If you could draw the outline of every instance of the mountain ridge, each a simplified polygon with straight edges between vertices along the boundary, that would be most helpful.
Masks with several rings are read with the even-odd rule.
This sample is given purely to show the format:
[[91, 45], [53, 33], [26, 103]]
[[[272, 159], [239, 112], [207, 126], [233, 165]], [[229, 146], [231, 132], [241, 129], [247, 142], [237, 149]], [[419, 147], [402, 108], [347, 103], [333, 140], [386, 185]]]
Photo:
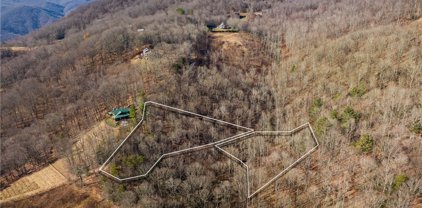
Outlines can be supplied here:
[[31, 1], [27, 0], [15, 1], [6, 0], [1, 2], [1, 38], [1, 42], [4, 42], [20, 36], [25, 35], [45, 25], [50, 24], [68, 14], [78, 7], [91, 1], [92, 0], [53, 0], [49, 1], [43, 0]]
[[[422, 1], [370, 1], [346, 0], [330, 2], [322, 0], [268, 1], [248, 0], [214, 1], [102, 0], [82, 7], [63, 18], [13, 42], [2, 51], [0, 78], [1, 113], [0, 146], [1, 153], [0, 188], [8, 186], [30, 188], [18, 180], [59, 159], [70, 162], [67, 172], [73, 173], [78, 180], [70, 183], [82, 191], [91, 192], [87, 187], [94, 186], [101, 202], [109, 202], [121, 207], [397, 207], [419, 207], [422, 201], [420, 185], [422, 181], [422, 145], [418, 145], [422, 137], [422, 27]], [[96, 172], [141, 118], [144, 108], [152, 118], [145, 120], [144, 132], [136, 132], [108, 167], [111, 175], [134, 174], [143, 165], [153, 162], [162, 150], [186, 147], [196, 140], [211, 139], [220, 132], [198, 122], [177, 119], [181, 116], [146, 108], [145, 101], [156, 102], [263, 131], [290, 129], [307, 122], [311, 124], [319, 144], [317, 150], [249, 201], [245, 168], [214, 150], [199, 151], [163, 159], [146, 178], [128, 183], [119, 183], [100, 176]], [[253, 187], [259, 187], [307, 148], [305, 138], [290, 144], [279, 139], [250, 139], [227, 147], [227, 151], [251, 167], [249, 174]], [[9, 207], [57, 207], [54, 201], [74, 207], [95, 207], [80, 197], [74, 197], [71, 191], [48, 193], [19, 202], [11, 202]], [[107, 113], [118, 107], [128, 107], [132, 113], [126, 121], [116, 121]], [[240, 29], [237, 33], [212, 33], [207, 26], [221, 24]], [[309, 137], [298, 133], [297, 138]]]

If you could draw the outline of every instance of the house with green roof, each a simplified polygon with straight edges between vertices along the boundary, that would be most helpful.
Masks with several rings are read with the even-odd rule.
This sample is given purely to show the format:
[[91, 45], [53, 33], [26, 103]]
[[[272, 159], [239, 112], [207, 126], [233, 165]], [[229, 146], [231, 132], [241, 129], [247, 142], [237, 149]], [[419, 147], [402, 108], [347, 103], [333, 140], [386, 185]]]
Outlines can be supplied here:
[[111, 115], [114, 119], [116, 121], [120, 121], [118, 120], [129, 118], [130, 116], [130, 109], [128, 108], [115, 108], [107, 114]]

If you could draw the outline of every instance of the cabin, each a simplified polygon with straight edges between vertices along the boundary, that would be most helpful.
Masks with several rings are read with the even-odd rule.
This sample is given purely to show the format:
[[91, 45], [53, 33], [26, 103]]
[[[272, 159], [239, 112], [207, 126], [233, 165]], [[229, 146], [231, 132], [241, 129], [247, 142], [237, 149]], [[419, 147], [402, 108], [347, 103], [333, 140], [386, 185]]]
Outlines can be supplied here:
[[263, 12], [261, 11], [257, 12], [252, 12], [254, 13], [245, 12], [235, 12], [235, 16], [233, 17], [237, 17], [239, 19], [243, 20], [248, 21], [255, 18], [259, 17], [259, 18], [263, 17]]
[[152, 51], [148, 48], [144, 48], [141, 54], [143, 57], [144, 57]]
[[214, 28], [210, 28], [209, 25], [208, 27], [211, 31], [212, 32], [239, 32], [239, 29], [232, 27], [228, 26], [222, 22], [222, 23]]
[[112, 116], [115, 121], [120, 121], [118, 120], [126, 119], [130, 117], [130, 109], [128, 108], [114, 108], [113, 110], [108, 113], [111, 117]]
[[228, 28], [224, 23], [223, 21], [221, 24], [216, 27], [216, 28], [221, 29], [228, 29]]

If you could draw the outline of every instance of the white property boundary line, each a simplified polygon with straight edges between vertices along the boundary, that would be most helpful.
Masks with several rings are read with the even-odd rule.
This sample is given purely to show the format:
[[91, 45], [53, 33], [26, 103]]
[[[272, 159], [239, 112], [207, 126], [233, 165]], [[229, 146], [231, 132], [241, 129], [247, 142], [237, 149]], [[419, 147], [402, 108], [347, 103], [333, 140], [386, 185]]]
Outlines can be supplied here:
[[[319, 143], [309, 122], [302, 125], [292, 130], [288, 131], [254, 131], [240, 137], [231, 139], [217, 144], [215, 147], [225, 155], [231, 159], [238, 162], [246, 169], [247, 185], [247, 191], [248, 199], [250, 199], [266, 188], [291, 169], [317, 149], [319, 145]], [[308, 127], [315, 143], [315, 146], [305, 154], [283, 170], [278, 174], [251, 194], [250, 188], [249, 173], [249, 167], [241, 160], [235, 156], [226, 151], [220, 147], [226, 145], [230, 143], [236, 142], [241, 139], [245, 139], [247, 136], [256, 134], [261, 135], [266, 135], [270, 134], [277, 135], [292, 135], [303, 129]]]
[[[118, 182], [125, 182], [145, 177], [153, 170], [160, 161], [166, 157], [176, 156], [181, 154], [205, 149], [213, 147], [222, 152], [226, 156], [235, 161], [240, 163], [246, 170], [247, 182], [247, 200], [251, 199], [274, 182], [316, 150], [319, 145], [319, 143], [309, 122], [301, 125], [293, 130], [287, 131], [254, 131], [253, 129], [205, 116], [169, 106], [151, 101], [148, 101], [144, 103], [143, 115], [141, 120], [113, 152], [110, 156], [102, 165], [99, 169], [100, 173], [117, 181]], [[237, 128], [246, 130], [247, 131], [237, 135], [214, 142], [199, 146], [166, 153], [160, 156], [145, 174], [124, 178], [120, 178], [105, 171], [104, 168], [111, 160], [121, 148], [126, 141], [130, 138], [143, 122], [146, 117], [146, 110], [148, 105], [154, 105], [180, 113], [198, 117], [221, 124], [233, 126]], [[274, 177], [251, 194], [250, 192], [249, 171], [249, 167], [241, 160], [220, 147], [237, 141], [245, 138], [251, 135], [257, 134], [266, 135], [292, 135], [305, 128], [309, 128], [312, 137], [315, 143], [314, 147], [291, 164]]]
[[[184, 110], [166, 105], [158, 103], [152, 101], [148, 101], [144, 103], [142, 119], [118, 146], [104, 163], [103, 163], [99, 169], [100, 173], [115, 180], [119, 182], [124, 182], [141, 178], [146, 177], [155, 167], [163, 158], [170, 156], [174, 156], [185, 153], [204, 149], [212, 147], [220, 143], [225, 141], [239, 138], [249, 133], [254, 131], [253, 129], [242, 126], [213, 118]], [[227, 138], [218, 141], [195, 147], [189, 148], [184, 149], [163, 154], [157, 160], [150, 168], [146, 173], [140, 175], [129, 177], [124, 178], [120, 178], [109, 173], [104, 170], [105, 166], [110, 163], [111, 159], [116, 155], [123, 145], [134, 133], [141, 125], [146, 118], [146, 110], [149, 105], [162, 107], [163, 108], [169, 109], [178, 113], [187, 114], [191, 116], [195, 116], [206, 120], [215, 122], [221, 124], [227, 125], [241, 129], [246, 130], [246, 132]]]

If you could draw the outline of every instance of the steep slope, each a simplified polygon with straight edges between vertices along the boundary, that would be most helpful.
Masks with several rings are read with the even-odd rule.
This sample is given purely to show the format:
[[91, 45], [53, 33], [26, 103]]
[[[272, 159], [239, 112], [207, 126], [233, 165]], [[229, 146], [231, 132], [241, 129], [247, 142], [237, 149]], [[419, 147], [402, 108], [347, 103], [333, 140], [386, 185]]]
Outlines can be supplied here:
[[6, 35], [2, 40], [3, 41], [7, 40], [7, 36], [17, 36], [24, 35], [34, 30], [39, 28], [44, 25], [51, 23], [60, 18], [64, 15], [62, 6], [50, 3], [49, 3], [44, 7], [37, 7], [23, 6], [15, 7], [6, 11], [2, 12], [2, 18], [1, 27], [2, 33]]
[[6, 203], [1, 206], [5, 208], [24, 207], [41, 207], [45, 208], [68, 207], [74, 207], [85, 208], [98, 207], [111, 208], [116, 206], [106, 201], [105, 201], [96, 194], [99, 188], [93, 185], [87, 186], [82, 189], [74, 185], [66, 185], [53, 189], [48, 192], [35, 196], [30, 197], [26, 199], [12, 203]]
[[[296, 1], [216, 1], [212, 4], [204, 1], [180, 1], [101, 0], [82, 8], [66, 17], [14, 43], [34, 50], [2, 60], [1, 81], [1, 125], [1, 161], [2, 187], [7, 185], [36, 167], [41, 166], [58, 157], [78, 158], [71, 168], [83, 177], [105, 160], [121, 137], [125, 135], [136, 118], [129, 122], [129, 127], [120, 128], [120, 136], [99, 135], [105, 141], [98, 144], [85, 144], [96, 156], [71, 149], [75, 135], [105, 118], [108, 110], [120, 106], [134, 105], [137, 109], [141, 108], [144, 100], [152, 100], [260, 130], [290, 129], [308, 121], [312, 123], [321, 144], [315, 154], [250, 202], [251, 207], [307, 207], [311, 206], [332, 207], [409, 207], [420, 204], [421, 162], [421, 72], [421, 27], [422, 1], [365, 1], [343, 0], [333, 2], [300, 0]], [[105, 196], [122, 206], [159, 206], [165, 204], [190, 207], [235, 207], [245, 202], [242, 170], [235, 164], [213, 151], [180, 156], [164, 162], [148, 180], [121, 185], [105, 179], [103, 185]], [[239, 34], [212, 35], [207, 32], [206, 23], [226, 21], [243, 29]], [[147, 45], [152, 52], [138, 64], [130, 64], [126, 58], [137, 53]], [[262, 11], [263, 15], [244, 22], [235, 17], [235, 11]], [[125, 163], [131, 165], [129, 156]]]
[[80, 6], [91, 2], [94, 0], [55, 0], [58, 4], [63, 6], [64, 8], [64, 14], [66, 15], [68, 14]]
[[[420, 125], [422, 96], [421, 91], [422, 82], [421, 61], [422, 25], [416, 20], [409, 24], [384, 26], [353, 32], [332, 40], [328, 40], [309, 53], [293, 49], [291, 57], [284, 59], [272, 78], [279, 96], [276, 96], [277, 110], [277, 115], [285, 115], [278, 120], [282, 124], [290, 126], [311, 120], [322, 147], [306, 163], [299, 166], [279, 180], [279, 184], [273, 186], [252, 202], [254, 208], [267, 205], [271, 207], [308, 207], [312, 206], [333, 207], [339, 206], [352, 207], [378, 206], [395, 207], [420, 207], [420, 184], [422, 180], [421, 136]], [[400, 177], [406, 177], [406, 183], [397, 186]]]
[[1, 2], [1, 41], [3, 42], [29, 33], [34, 30], [51, 23], [59, 19], [81, 5], [88, 3], [91, 0], [62, 0], [50, 1], [42, 0], [34, 1], [26, 0], [16, 1], [6, 0]]

